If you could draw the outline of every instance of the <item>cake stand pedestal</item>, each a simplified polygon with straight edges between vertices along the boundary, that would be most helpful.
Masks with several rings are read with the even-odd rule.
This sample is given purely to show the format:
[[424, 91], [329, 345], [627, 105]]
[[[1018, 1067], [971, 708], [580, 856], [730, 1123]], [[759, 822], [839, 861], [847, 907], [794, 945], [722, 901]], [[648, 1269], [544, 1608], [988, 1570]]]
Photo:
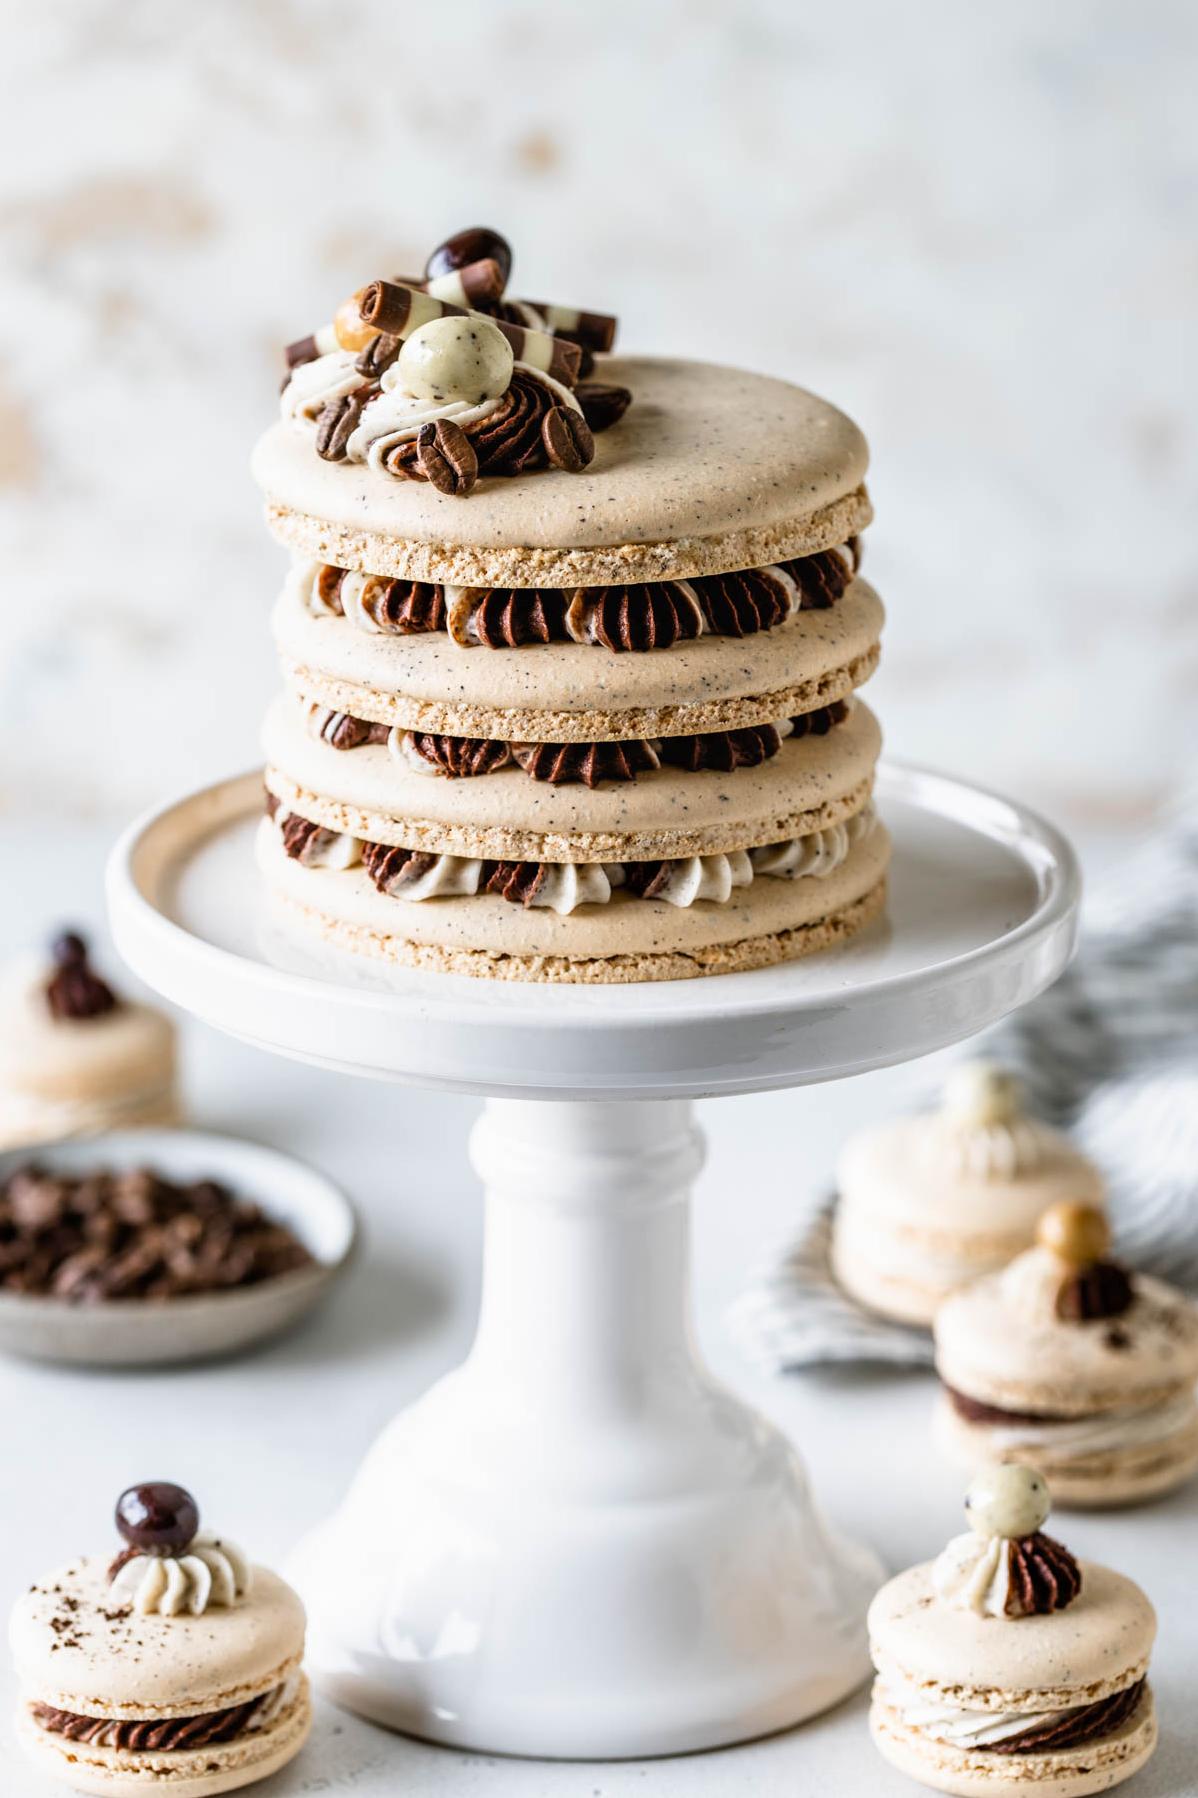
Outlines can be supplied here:
[[843, 950], [779, 968], [696, 981], [607, 988], [540, 988], [381, 968], [273, 938], [257, 907], [250, 841], [261, 798], [256, 775], [220, 783], [137, 823], [113, 852], [108, 886], [116, 944], [136, 971], [168, 998], [224, 1029], [276, 1051], [361, 1074], [490, 1094], [470, 1147], [487, 1192], [485, 1271], [478, 1334], [467, 1361], [392, 1423], [368, 1455], [339, 1511], [305, 1540], [291, 1569], [310, 1609], [309, 1661], [325, 1690], [350, 1708], [392, 1727], [460, 1747], [527, 1755], [596, 1758], [663, 1754], [730, 1743], [791, 1725], [835, 1703], [868, 1674], [863, 1612], [882, 1572], [872, 1553], [843, 1541], [822, 1519], [790, 1441], [711, 1376], [696, 1353], [689, 1311], [689, 1189], [703, 1158], [690, 1100], [700, 1095], [803, 1085], [912, 1058], [968, 1036], [1033, 996], [1061, 971], [1072, 949], [1079, 885], [1073, 854], [1057, 833], [1020, 807], [936, 775], [889, 767], [879, 778], [879, 802], [896, 839], [890, 917]]

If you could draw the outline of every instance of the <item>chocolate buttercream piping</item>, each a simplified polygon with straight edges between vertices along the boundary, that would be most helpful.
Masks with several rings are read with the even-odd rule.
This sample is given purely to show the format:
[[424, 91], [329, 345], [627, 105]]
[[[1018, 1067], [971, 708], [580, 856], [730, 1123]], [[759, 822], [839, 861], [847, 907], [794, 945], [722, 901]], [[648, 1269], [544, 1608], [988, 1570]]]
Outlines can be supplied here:
[[1040, 1615], [1064, 1609], [1077, 1597], [1081, 1589], [1082, 1578], [1076, 1559], [1064, 1544], [1038, 1530], [1032, 1535], [1010, 1541], [1007, 1546], [1010, 1581], [1005, 1609], [1008, 1615]]
[[[409, 731], [406, 738], [413, 750], [427, 762], [451, 778], [470, 778], [482, 776], [509, 761], [509, 745], [495, 740], [457, 737]], [[386, 726], [376, 727], [388, 734]]]
[[1099, 1261], [1069, 1273], [1059, 1289], [1056, 1304], [1057, 1315], [1064, 1321], [1084, 1322], [1115, 1318], [1124, 1314], [1134, 1302], [1134, 1290], [1131, 1278], [1126, 1270], [1115, 1262]]
[[1141, 1679], [1122, 1691], [1094, 1703], [1066, 1712], [1059, 1720], [1046, 1722], [1018, 1735], [988, 1744], [982, 1752], [1006, 1755], [1016, 1755], [1037, 1752], [1053, 1752], [1079, 1746], [1114, 1733], [1135, 1714], [1143, 1695], [1145, 1681]]
[[638, 773], [657, 769], [660, 764], [659, 754], [650, 742], [643, 740], [628, 741], [568, 744], [536, 743], [512, 745], [511, 754], [520, 767], [535, 780], [557, 784], [580, 782], [592, 788], [605, 781], [634, 782]]
[[1038, 1413], [1011, 1410], [988, 1404], [964, 1393], [942, 1381], [943, 1388], [953, 1407], [961, 1417], [970, 1422], [1007, 1424], [1011, 1423], [1044, 1424], [1070, 1421], [1064, 1414], [1056, 1413]]
[[81, 1715], [41, 1703], [31, 1705], [33, 1717], [44, 1730], [73, 1741], [133, 1752], [160, 1752], [224, 1744], [236, 1739], [252, 1723], [256, 1715], [277, 1699], [281, 1686], [239, 1705], [188, 1717], [141, 1719], [107, 1719]]

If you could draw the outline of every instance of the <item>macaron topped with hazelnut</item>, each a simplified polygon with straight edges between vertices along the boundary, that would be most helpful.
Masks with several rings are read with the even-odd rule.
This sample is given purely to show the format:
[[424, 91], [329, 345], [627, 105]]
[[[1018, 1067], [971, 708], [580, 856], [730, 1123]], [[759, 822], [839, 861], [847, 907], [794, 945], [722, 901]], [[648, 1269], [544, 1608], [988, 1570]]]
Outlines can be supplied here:
[[870, 1713], [872, 1739], [886, 1760], [925, 1786], [964, 1797], [1023, 1789], [1044, 1798], [1083, 1798], [1122, 1783], [1148, 1761], [1157, 1739], [1154, 1703], [1146, 1678], [1157, 1621], [1150, 1601], [1132, 1581], [1105, 1566], [1077, 1560], [1067, 1547], [1043, 1531], [1051, 1504], [1044, 1474], [1026, 1464], [993, 1464], [977, 1474], [966, 1501], [968, 1532], [951, 1540], [936, 1560], [909, 1568], [878, 1591], [868, 1614], [871, 1654], [877, 1673]]
[[991, 1063], [977, 1061], [961, 1064], [949, 1075], [938, 1109], [862, 1131], [848, 1141], [839, 1160], [832, 1254], [834, 1270], [842, 1287], [865, 1307], [898, 1321], [929, 1326], [940, 1302], [958, 1287], [1001, 1267], [1032, 1243], [1038, 1218], [1051, 1202], [1067, 1195], [1100, 1205], [1103, 1194], [1101, 1175], [1065, 1137], [1027, 1114], [1016, 1078]]
[[18, 1736], [31, 1759], [81, 1792], [131, 1795], [160, 1787], [178, 1798], [203, 1798], [264, 1779], [295, 1756], [310, 1730], [310, 1701], [302, 1664], [306, 1620], [299, 1598], [283, 1580], [265, 1568], [251, 1566], [234, 1542], [201, 1529], [198, 1507], [186, 1489], [165, 1481], [129, 1487], [116, 1503], [116, 1526], [122, 1544], [115, 1555], [79, 1558], [34, 1584], [15, 1605], [10, 1624], [10, 1648], [21, 1685]]
[[179, 1119], [174, 1025], [163, 1011], [123, 997], [93, 966], [85, 937], [68, 928], [56, 934], [46, 955], [19, 958], [0, 972], [0, 1150], [133, 1125], [174, 1123]]
[[1050, 1207], [1039, 1222], [1036, 1244], [1005, 1268], [952, 1296], [940, 1307], [935, 1320], [936, 1363], [944, 1388], [937, 1418], [937, 1436], [949, 1454], [965, 1465], [1035, 1457], [1061, 1505], [1110, 1506], [1142, 1500], [1173, 1490], [1198, 1469], [1198, 1310], [1178, 1289], [1126, 1268], [1112, 1256], [1105, 1214], [1088, 1204], [1064, 1201]]

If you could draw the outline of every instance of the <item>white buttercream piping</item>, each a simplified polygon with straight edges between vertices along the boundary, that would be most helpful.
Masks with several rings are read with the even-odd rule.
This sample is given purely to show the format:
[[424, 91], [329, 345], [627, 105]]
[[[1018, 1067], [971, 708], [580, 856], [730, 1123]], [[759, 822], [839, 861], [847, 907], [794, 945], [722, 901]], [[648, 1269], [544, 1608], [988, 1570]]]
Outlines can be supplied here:
[[118, 1571], [109, 1586], [108, 1603], [128, 1607], [141, 1614], [201, 1615], [211, 1606], [231, 1606], [249, 1590], [252, 1572], [239, 1547], [225, 1539], [199, 1534], [180, 1556], [139, 1555], [126, 1562]]
[[953, 1608], [967, 1610], [979, 1615], [1005, 1617], [1010, 1585], [1010, 1543], [1008, 1538], [996, 1535], [984, 1536], [970, 1531], [951, 1539], [933, 1565], [932, 1580], [937, 1594]]

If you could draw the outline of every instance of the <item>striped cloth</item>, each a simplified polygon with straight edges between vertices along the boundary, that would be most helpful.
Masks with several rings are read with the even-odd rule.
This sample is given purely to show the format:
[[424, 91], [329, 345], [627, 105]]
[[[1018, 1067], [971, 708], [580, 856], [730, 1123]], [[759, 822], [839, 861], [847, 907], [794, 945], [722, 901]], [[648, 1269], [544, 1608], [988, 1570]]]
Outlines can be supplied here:
[[[1052, 989], [989, 1035], [984, 1054], [1020, 1075], [1030, 1110], [1071, 1133], [1107, 1176], [1116, 1252], [1136, 1268], [1167, 1278], [1198, 1295], [1198, 798], [1196, 791], [1097, 888], [1089, 903], [1078, 959]], [[794, 1235], [760, 1267], [729, 1313], [729, 1329], [743, 1356], [757, 1367], [779, 1372], [823, 1363], [872, 1361], [912, 1367], [930, 1366], [933, 1351], [928, 1333], [869, 1316], [839, 1289], [828, 1265], [832, 1198], [823, 1194], [813, 1201]]]

